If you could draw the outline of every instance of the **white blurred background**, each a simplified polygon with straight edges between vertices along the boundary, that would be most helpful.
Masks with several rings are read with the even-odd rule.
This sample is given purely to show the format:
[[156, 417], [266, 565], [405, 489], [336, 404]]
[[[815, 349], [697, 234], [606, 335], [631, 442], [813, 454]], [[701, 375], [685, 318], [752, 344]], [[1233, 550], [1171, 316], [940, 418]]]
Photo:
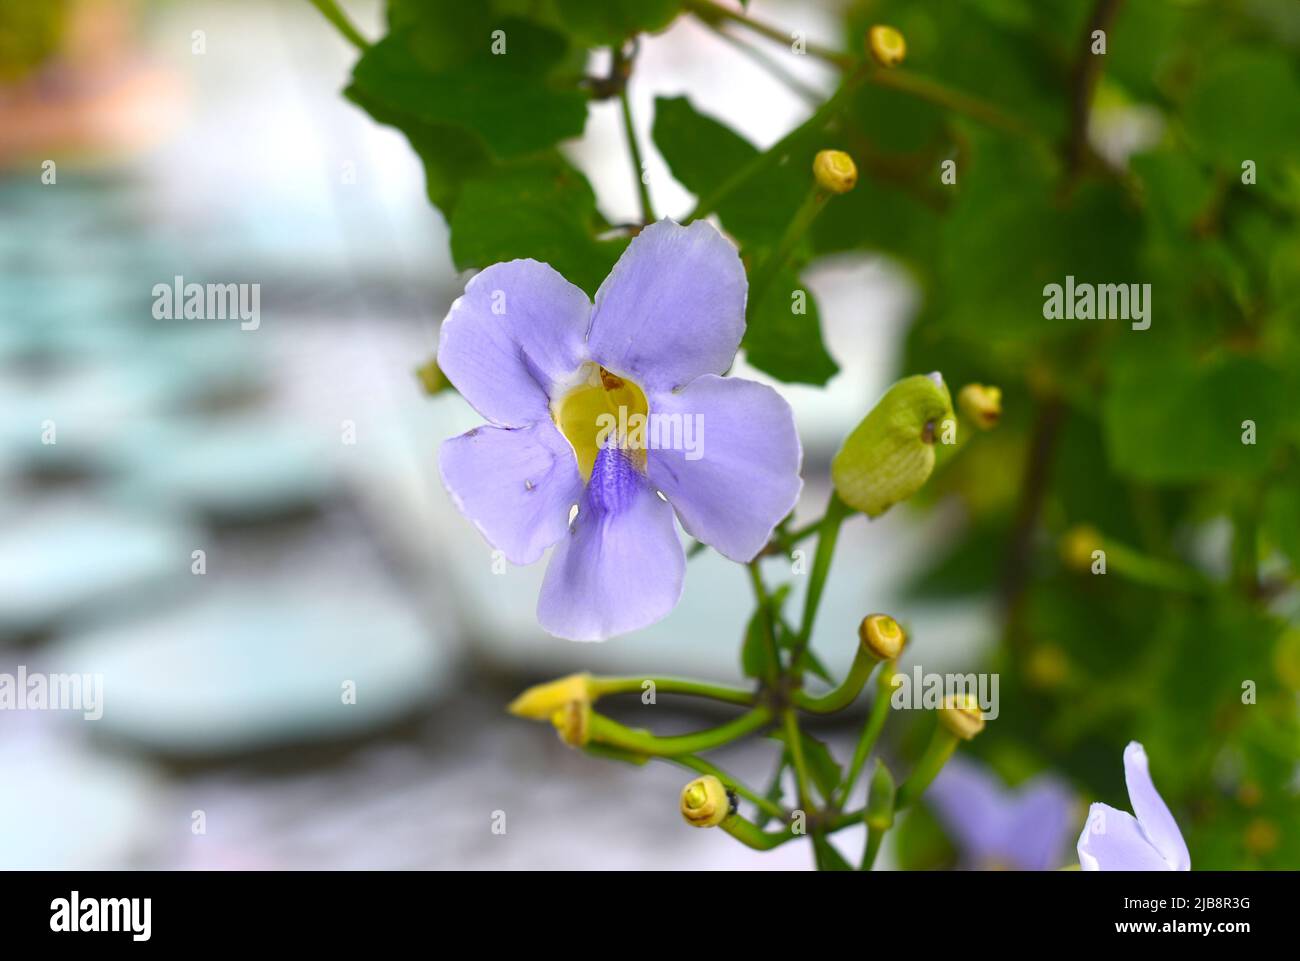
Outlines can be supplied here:
[[[356, 54], [304, 0], [142, 3], [78, 0], [78, 28], [59, 62], [35, 82], [0, 88], [0, 668], [103, 673], [104, 718], [49, 711], [0, 711], [0, 867], [71, 868], [583, 868], [809, 867], [812, 855], [794, 843], [765, 856], [680, 821], [676, 795], [689, 776], [665, 764], [636, 769], [568, 752], [547, 728], [506, 717], [502, 707], [524, 685], [569, 671], [688, 674], [739, 682], [738, 648], [751, 600], [743, 569], [708, 552], [691, 562], [685, 598], [673, 616], [643, 633], [590, 646], [553, 639], [535, 626], [534, 603], [544, 564], [493, 574], [490, 549], [452, 507], [435, 469], [439, 443], [480, 420], [456, 394], [425, 397], [413, 372], [433, 355], [439, 320], [466, 280], [452, 271], [442, 217], [425, 200], [421, 165], [400, 134], [376, 124], [340, 96]], [[828, 461], [842, 438], [893, 378], [916, 291], [893, 265], [863, 255], [820, 265], [805, 277], [820, 301], [828, 346], [843, 370], [826, 390], [781, 387], [795, 408], [806, 451], [804, 518], [825, 504]], [[885, 609], [906, 622], [927, 665], [967, 664], [987, 633], [981, 609], [921, 607], [900, 596], [900, 583], [949, 519], [941, 512], [924, 527], [900, 512], [847, 527], [813, 644], [832, 671], [846, 667], [863, 613]], [[657, 210], [680, 217], [693, 203], [648, 144], [654, 96], [680, 94], [766, 147], [806, 116], [809, 106], [738, 50], [684, 19], [642, 45], [631, 92]], [[569, 146], [611, 221], [633, 219], [637, 207], [616, 105], [594, 105], [583, 141]], [[242, 331], [237, 320], [154, 320], [152, 288], [180, 274], [186, 281], [260, 283], [261, 327]], [[835, 16], [815, 4], [755, 1], [755, 14], [836, 46]], [[697, 704], [631, 701], [619, 716], [667, 732], [713, 723]], [[720, 757], [735, 772], [764, 780], [775, 751], [761, 742]], [[784, 57], [790, 70], [823, 91], [831, 79], [810, 58]], [[366, 35], [382, 33], [379, 3], [345, 4]], [[839, 746], [856, 736], [848, 725], [814, 731]], [[768, 579], [790, 577], [789, 561], [774, 558]], [[56, 161], [57, 183], [42, 184], [42, 161]], [[493, 811], [506, 812], [506, 834], [491, 833]], [[345, 681], [356, 684], [356, 704], [341, 702]]]

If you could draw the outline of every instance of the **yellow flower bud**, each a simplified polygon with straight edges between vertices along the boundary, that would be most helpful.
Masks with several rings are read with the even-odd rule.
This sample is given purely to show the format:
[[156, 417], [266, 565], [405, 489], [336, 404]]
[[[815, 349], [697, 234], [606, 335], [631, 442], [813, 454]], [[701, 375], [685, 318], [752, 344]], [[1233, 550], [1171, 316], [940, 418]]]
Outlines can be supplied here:
[[939, 710], [939, 720], [951, 733], [964, 740], [970, 740], [983, 730], [985, 723], [982, 711], [975, 697], [968, 693], [960, 695], [955, 694], [945, 697], [943, 706]]
[[925, 483], [933, 469], [935, 461], [934, 442], [944, 420], [952, 415], [951, 398], [941, 376], [937, 374], [911, 376], [894, 384], [849, 436], [833, 459], [831, 474], [834, 487], [844, 502], [872, 517], [879, 516], [894, 504], [911, 496]]
[[906, 642], [906, 634], [898, 623], [890, 616], [883, 614], [874, 614], [864, 617], [859, 626], [859, 635], [861, 644], [880, 660], [893, 660], [898, 656]]
[[517, 716], [540, 720], [550, 719], [557, 710], [572, 702], [590, 702], [594, 700], [590, 684], [592, 677], [588, 672], [582, 672], [529, 688], [510, 703], [506, 710]]
[[434, 358], [416, 369], [415, 373], [425, 394], [431, 396], [453, 387]]
[[906, 55], [906, 42], [900, 31], [893, 27], [878, 24], [869, 28], [867, 47], [874, 60], [883, 67], [892, 67], [902, 62]]
[[590, 701], [571, 701], [553, 713], [551, 719], [561, 740], [571, 747], [580, 748], [585, 747], [590, 738], [590, 725], [592, 709]]
[[1074, 570], [1084, 572], [1089, 571], [1093, 563], [1093, 551], [1103, 549], [1103, 541], [1099, 531], [1088, 525], [1077, 525], [1065, 533], [1060, 542], [1060, 554], [1064, 564]]
[[999, 387], [976, 384], [968, 384], [959, 391], [958, 404], [962, 413], [978, 427], [983, 430], [990, 430], [999, 422], [1002, 411], [1002, 393]]
[[712, 775], [706, 775], [692, 781], [684, 787], [681, 794], [680, 809], [683, 816], [688, 823], [697, 827], [713, 827], [722, 823], [732, 812], [732, 797], [719, 779]]
[[856, 166], [851, 156], [843, 151], [833, 150], [822, 150], [817, 153], [814, 160], [813, 170], [816, 181], [822, 188], [833, 193], [842, 194], [852, 190], [856, 184], [858, 174]]

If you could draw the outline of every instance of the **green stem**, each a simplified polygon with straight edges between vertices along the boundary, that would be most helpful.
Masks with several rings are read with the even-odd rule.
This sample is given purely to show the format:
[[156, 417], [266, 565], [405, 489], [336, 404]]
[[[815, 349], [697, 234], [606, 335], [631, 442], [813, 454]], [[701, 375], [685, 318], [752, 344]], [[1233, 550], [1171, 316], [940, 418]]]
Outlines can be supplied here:
[[656, 219], [645, 177], [645, 170], [632, 116], [626, 82], [620, 90], [619, 97], [624, 129], [634, 170], [641, 211], [642, 223], [646, 225], [654, 223]]
[[756, 708], [726, 724], [690, 734], [670, 736], [657, 736], [643, 730], [631, 729], [603, 715], [593, 712], [590, 719], [589, 736], [592, 741], [632, 752], [656, 757], [698, 753], [721, 746], [762, 728], [771, 722], [771, 714], [766, 708]]
[[751, 691], [724, 685], [673, 677], [592, 677], [589, 683], [593, 696], [598, 697], [610, 694], [639, 693], [644, 692], [644, 685], [648, 682], [654, 685], [656, 693], [676, 694], [702, 697], [733, 704], [751, 707], [755, 702], [755, 694]]
[[676, 764], [701, 774], [714, 776], [737, 795], [755, 804], [757, 808], [772, 817], [783, 821], [786, 817], [786, 812], [782, 807], [752, 789], [720, 768], [700, 758], [690, 754], [659, 758], [665, 761]]
[[1134, 582], [1160, 590], [1194, 594], [1207, 591], [1212, 584], [1195, 570], [1150, 556], [1128, 546], [1105, 538], [1101, 544], [1106, 553], [1108, 569]]
[[908, 779], [898, 790], [895, 811], [901, 811], [922, 795], [956, 749], [959, 738], [939, 723], [927, 748]]
[[773, 849], [799, 836], [792, 833], [788, 828], [781, 832], [765, 832], [752, 822], [737, 814], [733, 814], [721, 823], [721, 828], [742, 843], [756, 850], [765, 851]]
[[872, 869], [886, 832], [868, 828], [866, 845], [859, 870], [868, 871]]
[[805, 121], [767, 150], [757, 155], [741, 167], [711, 193], [702, 197], [687, 217], [686, 222], [701, 218], [714, 210], [735, 191], [752, 178], [780, 160], [794, 143], [810, 132], [820, 130], [845, 107], [850, 97], [866, 79], [869, 71], [863, 66], [845, 78], [835, 93]]
[[749, 302], [751, 312], [758, 306], [795, 246], [808, 230], [830, 198], [830, 193], [814, 184], [796, 211], [774, 250], [753, 273], [750, 285]]
[[783, 67], [775, 58], [724, 29], [719, 23], [707, 18], [700, 18], [702, 22], [720, 38], [764, 68], [798, 95], [811, 103], [821, 102], [822, 94], [802, 81]]
[[764, 626], [764, 639], [768, 652], [769, 671], [765, 679], [769, 682], [775, 681], [781, 670], [781, 661], [776, 639], [776, 632], [770, 595], [763, 580], [757, 558], [747, 565], [757, 604], [762, 615]]
[[853, 511], [833, 491], [818, 530], [818, 543], [805, 600], [801, 625], [792, 650], [790, 663], [797, 673], [800, 669], [800, 663], [803, 654], [809, 645], [816, 617], [841, 525]]
[[308, 0], [357, 50], [364, 52], [371, 46], [370, 42], [354, 27], [335, 0]]
[[824, 714], [837, 712], [852, 703], [865, 685], [875, 667], [879, 663], [879, 659], [860, 643], [847, 676], [840, 685], [824, 695], [814, 697], [801, 690], [796, 691], [793, 696], [794, 703], [801, 709], [811, 713]]
[[1041, 141], [1041, 136], [1030, 127], [992, 104], [901, 68], [881, 68], [873, 71], [868, 78], [872, 84], [905, 93], [934, 104], [968, 116], [985, 124], [1030, 140]]
[[870, 755], [888, 717], [890, 695], [886, 686], [888, 677], [893, 675], [893, 667], [892, 663], [883, 669], [868, 719], [860, 737], [838, 801], [841, 806], [847, 803], [865, 764]]
[[808, 814], [810, 797], [808, 790], [808, 776], [801, 735], [796, 714], [790, 708], [782, 711], [782, 720], [784, 725], [786, 738], [796, 779], [798, 801], [801, 808]]
[[[685, 0], [684, 6], [707, 24], [714, 25], [720, 20], [729, 20], [745, 27], [753, 32], [782, 44], [789, 48], [795, 38], [789, 32], [755, 19], [741, 12], [720, 5], [709, 0]], [[805, 42], [804, 49], [808, 54], [843, 68], [851, 67], [856, 60], [851, 56], [814, 43]]]

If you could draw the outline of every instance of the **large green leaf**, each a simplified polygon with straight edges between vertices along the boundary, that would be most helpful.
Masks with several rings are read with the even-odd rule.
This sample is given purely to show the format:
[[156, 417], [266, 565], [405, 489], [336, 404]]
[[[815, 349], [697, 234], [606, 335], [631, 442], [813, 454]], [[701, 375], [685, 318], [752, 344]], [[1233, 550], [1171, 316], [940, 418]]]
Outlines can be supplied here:
[[[1179, 483], [1237, 476], [1256, 476], [1270, 469], [1276, 451], [1289, 431], [1286, 382], [1281, 373], [1260, 359], [1231, 355], [1199, 365], [1185, 358], [1149, 356], [1149, 351], [1126, 356], [1114, 371], [1104, 406], [1104, 420], [1109, 456], [1115, 470], [1130, 477], [1151, 482]], [[1255, 424], [1255, 444], [1243, 443], [1243, 422]]]
[[450, 223], [453, 260], [458, 269], [481, 268], [497, 262], [530, 257], [550, 265], [592, 296], [627, 244], [626, 238], [606, 241], [595, 239], [601, 224], [590, 185], [574, 167], [554, 158], [497, 170], [489, 175], [466, 182]]
[[[586, 119], [586, 98], [572, 80], [564, 81], [552, 75], [569, 50], [566, 37], [546, 27], [520, 18], [493, 19], [485, 10], [482, 16], [461, 16], [453, 28], [430, 19], [398, 27], [364, 53], [354, 69], [353, 86], [365, 102], [436, 127], [449, 126], [474, 131], [497, 157], [512, 157], [548, 148], [564, 139], [581, 135]], [[494, 43], [504, 44], [504, 53], [493, 53]]]
[[785, 268], [773, 281], [760, 302], [750, 305], [747, 327], [742, 343], [747, 360], [756, 367], [783, 381], [822, 385], [838, 372], [838, 367], [829, 354], [822, 339], [819, 313], [815, 298], [791, 268]]
[[1253, 160], [1264, 169], [1258, 170], [1258, 177], [1275, 177], [1279, 171], [1268, 167], [1286, 156], [1296, 156], [1297, 132], [1300, 128], [1300, 86], [1293, 63], [1279, 54], [1255, 49], [1242, 49], [1207, 64], [1190, 93], [1185, 108], [1185, 120], [1189, 135], [1202, 153], [1222, 166], [1239, 174], [1243, 160]]
[[677, 14], [681, 6], [680, 0], [556, 0], [560, 18], [579, 40], [591, 46], [608, 46], [618, 44], [641, 32], [655, 32], [667, 26]]
[[[667, 98], [657, 98], [652, 135], [656, 145], [677, 180], [698, 197], [708, 196], [759, 154], [758, 149], [718, 120], [697, 111], [685, 97]], [[775, 244], [782, 235], [811, 184], [810, 166], [799, 169], [790, 161], [775, 164], [755, 176], [721, 203], [717, 212], [725, 228], [747, 248], [767, 247]]]

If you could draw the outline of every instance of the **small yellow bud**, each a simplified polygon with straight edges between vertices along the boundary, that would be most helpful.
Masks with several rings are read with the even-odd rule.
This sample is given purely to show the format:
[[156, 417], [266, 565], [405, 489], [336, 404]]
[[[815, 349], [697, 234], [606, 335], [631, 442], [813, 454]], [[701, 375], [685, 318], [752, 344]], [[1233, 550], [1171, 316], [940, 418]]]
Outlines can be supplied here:
[[1099, 531], [1088, 525], [1076, 525], [1066, 532], [1060, 543], [1060, 553], [1063, 563], [1073, 570], [1086, 572], [1090, 570], [1093, 563], [1093, 551], [1103, 549], [1103, 541]]
[[1252, 854], [1259, 856], [1268, 855], [1276, 849], [1281, 840], [1281, 836], [1277, 825], [1271, 821], [1263, 818], [1256, 818], [1250, 822], [1246, 829], [1244, 840], [1247, 850]]
[[964, 740], [970, 740], [983, 730], [985, 723], [982, 711], [975, 697], [968, 693], [960, 695], [955, 694], [945, 697], [944, 704], [939, 710], [939, 720], [951, 733]]
[[439, 393], [452, 387], [451, 383], [442, 371], [435, 358], [415, 369], [415, 373], [425, 394], [431, 396]]
[[1002, 411], [1002, 393], [999, 387], [976, 384], [968, 384], [959, 391], [958, 404], [962, 413], [978, 427], [983, 430], [990, 430], [999, 422]]
[[508, 705], [507, 710], [517, 716], [540, 720], [552, 718], [556, 711], [572, 702], [584, 702], [589, 703], [593, 701], [590, 683], [592, 679], [590, 673], [582, 672], [529, 688]]
[[898, 623], [890, 616], [883, 614], [874, 614], [864, 617], [859, 626], [860, 643], [879, 659], [888, 661], [896, 658], [902, 650], [906, 640], [906, 634]]
[[722, 823], [732, 812], [732, 798], [720, 780], [713, 775], [706, 775], [692, 781], [684, 787], [681, 794], [680, 809], [685, 820], [690, 824], [697, 827], [713, 827]]
[[555, 711], [552, 715], [551, 719], [561, 740], [571, 747], [580, 748], [586, 746], [590, 738], [590, 725], [592, 710], [590, 701], [572, 701]]
[[856, 184], [858, 174], [856, 166], [851, 156], [843, 151], [833, 150], [822, 150], [817, 153], [814, 160], [813, 170], [816, 181], [822, 188], [836, 194], [848, 193]]
[[871, 27], [868, 32], [868, 50], [875, 61], [883, 67], [893, 67], [902, 62], [906, 55], [906, 42], [900, 31], [892, 27], [878, 24]]

